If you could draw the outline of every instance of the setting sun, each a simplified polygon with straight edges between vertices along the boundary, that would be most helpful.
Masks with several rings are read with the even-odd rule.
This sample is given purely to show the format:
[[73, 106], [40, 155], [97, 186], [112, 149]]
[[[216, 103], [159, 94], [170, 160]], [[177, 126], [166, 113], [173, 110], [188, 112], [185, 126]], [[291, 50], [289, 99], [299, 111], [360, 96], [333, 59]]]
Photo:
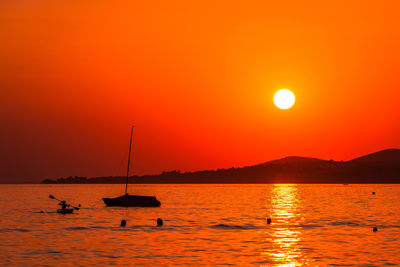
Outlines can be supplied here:
[[293, 93], [290, 90], [286, 89], [282, 89], [278, 91], [277, 91], [274, 96], [274, 102], [277, 107], [281, 109], [288, 109], [292, 107], [295, 101], [295, 97]]

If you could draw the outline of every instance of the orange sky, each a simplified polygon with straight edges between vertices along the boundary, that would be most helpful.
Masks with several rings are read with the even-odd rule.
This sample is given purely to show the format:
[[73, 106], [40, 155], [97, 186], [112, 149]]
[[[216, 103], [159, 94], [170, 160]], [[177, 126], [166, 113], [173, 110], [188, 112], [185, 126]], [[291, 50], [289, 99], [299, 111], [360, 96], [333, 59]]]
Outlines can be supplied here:
[[[331, 159], [344, 160], [381, 149], [400, 146], [400, 74], [400, 33], [399, 4], [395, 1], [337, 1], [327, 4], [323, 1], [198, 1], [162, 1], [158, 3], [146, 1], [18, 1], [0, 1], [0, 163], [0, 182], [39, 181], [46, 178], [74, 175], [90, 176], [123, 175], [132, 121], [136, 125], [134, 136], [134, 174], [143, 174], [175, 169], [194, 170], [250, 165], [289, 155], [309, 156]], [[279, 88], [290, 88], [296, 95], [296, 103], [291, 110], [279, 110], [273, 104], [273, 94]]]

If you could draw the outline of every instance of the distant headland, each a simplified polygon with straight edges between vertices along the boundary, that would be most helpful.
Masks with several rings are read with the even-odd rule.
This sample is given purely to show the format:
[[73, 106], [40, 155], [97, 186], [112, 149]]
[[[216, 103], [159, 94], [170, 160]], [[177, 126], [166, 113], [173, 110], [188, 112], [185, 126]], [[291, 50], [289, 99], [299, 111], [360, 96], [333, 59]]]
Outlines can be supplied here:
[[[182, 172], [175, 170], [152, 175], [134, 176], [129, 177], [129, 183], [136, 184], [169, 184], [180, 183], [184, 184], [197, 183], [298, 183], [400, 183], [400, 149], [387, 149], [370, 154], [347, 161], [343, 161], [325, 160], [313, 158], [291, 156], [276, 160], [269, 161], [261, 164], [236, 168], [198, 171], [194, 172]], [[55, 180], [47, 179], [41, 182], [44, 184], [114, 184], [125, 183], [126, 177], [94, 177], [90, 178], [74, 176], [76, 177], [59, 178]]]

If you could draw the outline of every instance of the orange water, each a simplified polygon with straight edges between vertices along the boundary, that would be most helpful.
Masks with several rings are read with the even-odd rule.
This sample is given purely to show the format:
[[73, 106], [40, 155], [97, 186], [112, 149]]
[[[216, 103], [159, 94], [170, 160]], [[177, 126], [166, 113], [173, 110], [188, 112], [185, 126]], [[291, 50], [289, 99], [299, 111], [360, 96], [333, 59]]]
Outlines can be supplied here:
[[[179, 185], [139, 185], [132, 188], [131, 193], [154, 195], [162, 202], [161, 208], [106, 208], [100, 197], [112, 197], [123, 193], [123, 185], [0, 185], [0, 265], [32, 266], [145, 265], [159, 266], [168, 265], [198, 266], [204, 265], [272, 266], [331, 265], [380, 266], [400, 263], [400, 185]], [[48, 198], [48, 194], [82, 205], [82, 209], [74, 215], [62, 215], [55, 213], [57, 201]], [[158, 216], [164, 220], [164, 227], [155, 227]], [[124, 229], [118, 225], [123, 218], [127, 220], [127, 225]], [[267, 218], [272, 218], [272, 224], [267, 225]], [[379, 227], [377, 232], [371, 231], [374, 226]]]

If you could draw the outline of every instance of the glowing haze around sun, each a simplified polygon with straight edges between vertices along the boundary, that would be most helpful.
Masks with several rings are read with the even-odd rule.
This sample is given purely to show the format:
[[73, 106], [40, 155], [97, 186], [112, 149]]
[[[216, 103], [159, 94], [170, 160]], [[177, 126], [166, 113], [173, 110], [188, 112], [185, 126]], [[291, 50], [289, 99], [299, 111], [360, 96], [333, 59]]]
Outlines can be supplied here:
[[288, 109], [292, 107], [294, 105], [295, 101], [295, 96], [290, 90], [286, 89], [281, 89], [277, 91], [274, 96], [274, 104], [280, 109]]

